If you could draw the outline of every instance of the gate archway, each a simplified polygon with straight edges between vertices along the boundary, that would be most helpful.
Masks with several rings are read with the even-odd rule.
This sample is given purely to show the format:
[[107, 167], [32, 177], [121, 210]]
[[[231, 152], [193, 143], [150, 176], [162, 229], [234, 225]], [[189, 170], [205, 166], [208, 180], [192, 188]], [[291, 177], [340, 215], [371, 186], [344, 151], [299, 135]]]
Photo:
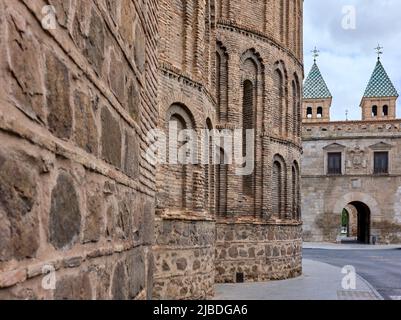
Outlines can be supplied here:
[[[350, 214], [352, 210], [356, 216], [354, 220], [354, 228], [356, 231], [354, 234], [355, 240], [361, 243], [369, 244], [371, 240], [371, 224], [373, 215], [377, 216], [381, 216], [381, 210], [376, 200], [370, 195], [365, 193], [356, 192], [352, 192], [346, 194], [338, 199], [335, 205], [334, 209], [340, 216], [344, 209], [348, 209]], [[350, 226], [350, 230], [353, 228]]]
[[355, 240], [360, 243], [368, 244], [370, 243], [371, 225], [371, 212], [369, 208], [365, 203], [359, 201], [355, 201], [350, 203], [344, 208], [348, 215], [347, 236], [350, 241]]

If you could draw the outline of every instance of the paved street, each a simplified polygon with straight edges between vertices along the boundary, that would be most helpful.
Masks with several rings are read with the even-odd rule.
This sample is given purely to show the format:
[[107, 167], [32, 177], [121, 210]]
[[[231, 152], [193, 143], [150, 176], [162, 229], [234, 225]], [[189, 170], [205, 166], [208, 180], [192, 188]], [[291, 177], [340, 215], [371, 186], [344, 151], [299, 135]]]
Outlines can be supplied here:
[[334, 266], [341, 267], [347, 265], [351, 265], [356, 268], [356, 272], [366, 280], [382, 295], [384, 299], [401, 299], [401, 248], [380, 249], [365, 247], [367, 249], [356, 247], [356, 250], [349, 246], [345, 246], [343, 249], [339, 250], [332, 246], [329, 248], [322, 249], [316, 248], [304, 248], [303, 254], [305, 259], [323, 262]]
[[356, 289], [346, 290], [342, 287], [342, 280], [344, 276], [341, 272], [341, 268], [324, 263], [307, 259], [303, 259], [303, 272], [302, 276], [287, 280], [237, 284], [222, 284], [216, 285], [216, 294], [214, 299], [219, 300], [319, 300], [378, 300], [382, 298], [367, 281], [358, 276], [356, 280]]

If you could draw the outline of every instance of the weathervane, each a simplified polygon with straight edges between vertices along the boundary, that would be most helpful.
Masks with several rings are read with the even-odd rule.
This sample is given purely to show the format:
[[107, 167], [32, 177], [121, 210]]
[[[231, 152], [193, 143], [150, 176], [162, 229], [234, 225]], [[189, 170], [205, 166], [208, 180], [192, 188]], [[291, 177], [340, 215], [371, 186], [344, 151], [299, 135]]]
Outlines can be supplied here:
[[379, 43], [378, 46], [375, 48], [373, 48], [377, 51], [378, 59], [379, 61], [380, 59], [380, 55], [384, 54], [383, 53], [382, 49], [385, 47], [381, 47]]
[[319, 55], [320, 51], [316, 48], [318, 47], [315, 47], [314, 50], [310, 51], [314, 54], [312, 55], [314, 58], [314, 62], [316, 62], [316, 58], [320, 56]]

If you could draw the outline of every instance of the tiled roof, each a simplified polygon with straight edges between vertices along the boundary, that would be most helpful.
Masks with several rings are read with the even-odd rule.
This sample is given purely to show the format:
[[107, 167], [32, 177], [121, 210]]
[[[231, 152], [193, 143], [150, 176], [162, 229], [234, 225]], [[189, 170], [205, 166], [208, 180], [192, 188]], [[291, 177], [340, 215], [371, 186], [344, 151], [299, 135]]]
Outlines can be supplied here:
[[398, 93], [380, 61], [379, 59], [378, 61], [369, 82], [363, 97], [369, 98], [376, 97], [398, 97]]
[[304, 94], [303, 92], [304, 99], [318, 99], [331, 98], [332, 96], [324, 80], [316, 63], [314, 63], [305, 81], [304, 86]]

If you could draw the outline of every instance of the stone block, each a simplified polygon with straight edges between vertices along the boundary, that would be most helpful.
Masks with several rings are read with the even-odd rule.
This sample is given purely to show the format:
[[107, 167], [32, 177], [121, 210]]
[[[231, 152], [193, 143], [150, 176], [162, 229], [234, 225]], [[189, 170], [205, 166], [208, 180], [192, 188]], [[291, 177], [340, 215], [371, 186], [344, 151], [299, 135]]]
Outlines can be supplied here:
[[79, 91], [75, 91], [74, 95], [75, 113], [74, 139], [78, 145], [80, 147], [89, 153], [96, 155], [98, 154], [98, 134], [92, 109], [90, 100], [87, 94], [83, 92]]
[[72, 275], [65, 276], [58, 280], [56, 284], [56, 288], [54, 292], [54, 300], [88, 300], [92, 299], [92, 286], [88, 274], [84, 273], [86, 274]]
[[68, 140], [70, 138], [72, 131], [72, 110], [70, 102], [70, 78], [69, 71], [64, 62], [63, 62], [51, 52], [47, 52], [46, 57], [46, 76], [47, 98], [48, 115], [47, 119], [49, 128], [52, 133], [59, 138]]
[[28, 166], [27, 163], [18, 160], [15, 155], [7, 155], [0, 150], [0, 233], [1, 237], [0, 246], [0, 261], [7, 261], [14, 257], [18, 260], [35, 257], [36, 252], [39, 246], [39, 233], [38, 229], [39, 223], [37, 215], [33, 210], [35, 204], [37, 199], [37, 177], [35, 173], [35, 167]]
[[51, 195], [51, 207], [49, 221], [49, 242], [57, 249], [62, 249], [73, 245], [77, 240], [81, 230], [81, 214], [78, 196], [72, 179], [66, 172], [61, 172], [58, 177], [56, 186], [54, 188]]
[[119, 121], [115, 119], [107, 107], [104, 107], [101, 112], [102, 134], [101, 138], [102, 144], [102, 153], [103, 157], [106, 161], [119, 168], [121, 168], [121, 156], [122, 136]]

